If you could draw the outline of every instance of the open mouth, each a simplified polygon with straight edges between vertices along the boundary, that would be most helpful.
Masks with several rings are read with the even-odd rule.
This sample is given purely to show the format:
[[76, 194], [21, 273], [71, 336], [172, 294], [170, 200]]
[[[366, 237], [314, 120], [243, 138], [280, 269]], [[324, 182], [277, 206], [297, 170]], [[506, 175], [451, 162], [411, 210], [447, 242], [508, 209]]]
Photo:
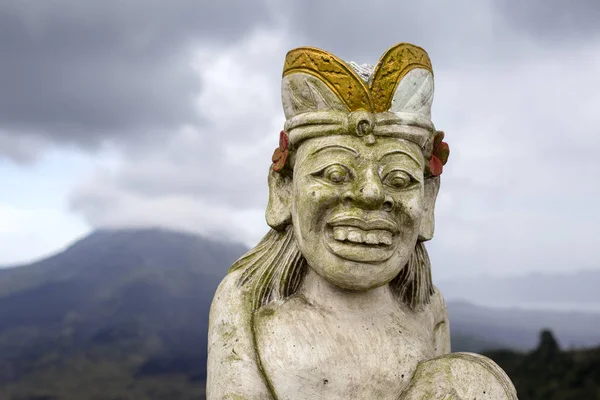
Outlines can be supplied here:
[[354, 261], [371, 263], [384, 261], [388, 259], [393, 255], [395, 247], [393, 245], [395, 236], [400, 232], [396, 224], [387, 219], [378, 219], [366, 220], [354, 217], [344, 216], [340, 216], [331, 219], [327, 222], [328, 228], [326, 231], [327, 245], [333, 253], [343, 258]]
[[340, 242], [348, 242], [358, 244], [377, 245], [390, 246], [393, 242], [393, 235], [391, 232], [384, 230], [370, 230], [366, 231], [356, 227], [350, 226], [337, 226], [333, 228], [333, 239]]

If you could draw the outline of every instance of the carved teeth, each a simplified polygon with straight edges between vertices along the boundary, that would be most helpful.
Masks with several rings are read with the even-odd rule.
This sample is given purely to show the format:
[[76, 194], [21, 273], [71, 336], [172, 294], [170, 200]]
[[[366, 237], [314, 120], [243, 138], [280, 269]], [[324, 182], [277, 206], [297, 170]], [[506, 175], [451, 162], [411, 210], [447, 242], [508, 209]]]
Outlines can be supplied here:
[[348, 233], [348, 238], [347, 238], [350, 242], [357, 243], [361, 243], [365, 241], [361, 232], [357, 230], [353, 230]]
[[367, 233], [366, 237], [365, 238], [365, 242], [368, 244], [379, 244], [379, 242], [378, 235], [375, 233]]
[[386, 245], [391, 245], [392, 243], [392, 234], [384, 231], [380, 233], [379, 238], [380, 243], [382, 243]]
[[333, 231], [334, 240], [335, 239], [339, 241], [343, 241], [346, 240], [347, 236], [347, 232], [348, 233], [346, 229], [339, 227], [335, 227]]
[[356, 227], [344, 226], [337, 226], [333, 228], [333, 238], [339, 242], [348, 241], [352, 243], [376, 245], [385, 245], [387, 246], [392, 245], [392, 241], [393, 237], [391, 232], [383, 230], [376, 230], [364, 231]]

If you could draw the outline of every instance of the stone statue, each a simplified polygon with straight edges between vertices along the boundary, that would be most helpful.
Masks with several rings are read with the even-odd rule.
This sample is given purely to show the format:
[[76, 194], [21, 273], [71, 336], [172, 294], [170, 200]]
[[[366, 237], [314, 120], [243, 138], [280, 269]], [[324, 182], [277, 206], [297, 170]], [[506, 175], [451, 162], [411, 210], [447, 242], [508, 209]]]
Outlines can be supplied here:
[[434, 206], [449, 148], [430, 120], [434, 84], [431, 64], [427, 53], [419, 47], [403, 42], [389, 49], [375, 66], [344, 62], [326, 51], [308, 47], [294, 49], [286, 55], [282, 83], [282, 99], [286, 122], [269, 171], [269, 200], [265, 218], [271, 229], [259, 244], [234, 264], [216, 292], [210, 314], [207, 391], [208, 400], [417, 399], [517, 399], [514, 387], [504, 372], [491, 359], [472, 353], [450, 353], [449, 322], [443, 296], [432, 284], [429, 260], [424, 242], [434, 237]]

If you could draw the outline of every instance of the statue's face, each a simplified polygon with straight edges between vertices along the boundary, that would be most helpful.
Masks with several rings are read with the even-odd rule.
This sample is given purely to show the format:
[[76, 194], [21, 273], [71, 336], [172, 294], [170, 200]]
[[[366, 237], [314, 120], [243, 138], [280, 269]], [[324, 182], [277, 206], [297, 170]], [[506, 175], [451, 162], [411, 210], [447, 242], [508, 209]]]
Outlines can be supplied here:
[[361, 138], [347, 135], [310, 139], [302, 143], [296, 154], [293, 177], [292, 218], [295, 234], [299, 247], [309, 264], [318, 274], [339, 287], [355, 290], [366, 290], [388, 284], [407, 263], [416, 243], [423, 212], [423, 156], [417, 145], [404, 140], [378, 137], [374, 144], [368, 145]]

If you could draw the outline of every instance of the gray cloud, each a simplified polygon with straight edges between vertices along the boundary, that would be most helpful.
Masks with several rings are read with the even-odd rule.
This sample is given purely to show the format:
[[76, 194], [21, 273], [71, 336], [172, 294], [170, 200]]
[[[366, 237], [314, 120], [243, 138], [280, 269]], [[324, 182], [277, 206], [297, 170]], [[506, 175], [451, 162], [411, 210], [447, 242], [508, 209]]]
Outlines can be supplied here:
[[536, 0], [530, 1], [508, 0], [455, 1], [425, 0], [417, 2], [391, 2], [383, 0], [375, 0], [370, 2], [335, 0], [324, 2], [317, 0], [287, 2], [290, 28], [295, 32], [293, 46], [308, 45], [324, 48], [347, 60], [375, 63], [383, 50], [398, 42], [410, 42], [423, 47], [429, 52], [435, 69], [460, 68], [466, 65], [478, 65], [481, 69], [491, 64], [505, 64], [529, 57], [542, 49], [559, 52], [556, 46], [579, 47], [586, 46], [600, 34], [600, 3], [595, 0], [584, 0], [575, 2], [567, 0]]
[[[109, 178], [110, 187], [133, 196], [151, 199], [173, 196], [192, 196], [205, 202], [206, 206], [240, 208], [264, 207], [267, 194], [264, 186], [272, 152], [278, 144], [278, 137], [284, 121], [279, 97], [281, 58], [288, 48], [285, 34], [279, 31], [266, 31], [255, 33], [241, 42], [218, 49], [204, 49], [198, 51], [201, 55], [196, 67], [197, 79], [204, 87], [193, 103], [204, 123], [200, 125], [187, 125], [167, 134], [145, 139], [142, 143], [132, 143], [121, 148], [124, 156], [118, 174]], [[75, 194], [75, 203], [85, 210], [85, 204], [80, 198], [92, 199], [88, 192], [98, 193], [107, 187], [106, 181], [95, 188], [86, 184]], [[102, 213], [96, 213], [95, 221], [103, 220]]]
[[430, 55], [435, 68], [462, 65], [469, 63], [486, 63], [502, 57], [498, 51], [504, 45], [502, 36], [508, 33], [502, 20], [496, 18], [491, 1], [484, 0], [480, 1], [459, 0], [450, 2], [435, 0], [426, 0], [415, 2], [391, 2], [383, 0], [376, 0], [372, 2], [335, 0], [324, 2], [316, 0], [289, 2], [292, 16], [289, 21], [291, 27], [298, 35], [294, 44], [317, 46], [332, 52], [346, 60], [374, 63], [378, 60], [384, 50], [399, 42], [409, 42], [424, 47]]
[[[446, 74], [438, 74], [439, 89], [437, 123], [445, 128], [453, 153], [444, 177], [437, 209], [438, 236], [431, 244], [433, 261], [438, 263], [436, 274], [447, 277], [456, 274], [471, 275], [484, 272], [496, 275], [517, 274], [531, 270], [562, 271], [584, 268], [595, 268], [600, 261], [599, 255], [594, 244], [597, 239], [594, 226], [600, 222], [594, 199], [600, 195], [600, 185], [596, 178], [600, 172], [600, 160], [594, 157], [600, 150], [600, 138], [597, 134], [598, 114], [592, 110], [600, 105], [600, 96], [587, 88], [597, 86], [600, 82], [595, 72], [600, 66], [600, 57], [594, 54], [598, 41], [584, 49], [563, 50], [559, 58], [551, 52], [536, 52], [523, 62], [513, 62], [512, 67], [490, 66], [484, 70], [466, 68]], [[589, 60], [584, 67], [577, 61], [583, 58]]]
[[[76, 1], [59, 0], [39, 2], [1, 2], [0, 9], [0, 127], [3, 135], [44, 136], [55, 142], [68, 142], [93, 147], [108, 137], [123, 137], [141, 132], [147, 134], [174, 128], [186, 122], [199, 122], [193, 107], [192, 99], [200, 90], [199, 83], [190, 65], [192, 47], [199, 44], [218, 46], [237, 40], [251, 29], [268, 21], [271, 16], [264, 2], [210, 1], [179, 0], [173, 1]], [[11, 154], [11, 147], [3, 147], [0, 152]]]
[[591, 38], [600, 34], [600, 3], [595, 0], [581, 0], [577, 1], [561, 0], [533, 0], [529, 1], [509, 0], [496, 0], [494, 4], [499, 13], [507, 22], [509, 26], [528, 36], [544, 42], [552, 42], [557, 45], [566, 42], [571, 43], [575, 41], [589, 42]]
[[2, 152], [5, 152], [4, 156], [11, 162], [21, 165], [27, 165], [31, 163], [41, 156], [51, 143], [47, 138], [34, 135], [22, 134], [18, 135], [13, 132], [9, 133], [0, 131], [0, 159], [2, 156]]

